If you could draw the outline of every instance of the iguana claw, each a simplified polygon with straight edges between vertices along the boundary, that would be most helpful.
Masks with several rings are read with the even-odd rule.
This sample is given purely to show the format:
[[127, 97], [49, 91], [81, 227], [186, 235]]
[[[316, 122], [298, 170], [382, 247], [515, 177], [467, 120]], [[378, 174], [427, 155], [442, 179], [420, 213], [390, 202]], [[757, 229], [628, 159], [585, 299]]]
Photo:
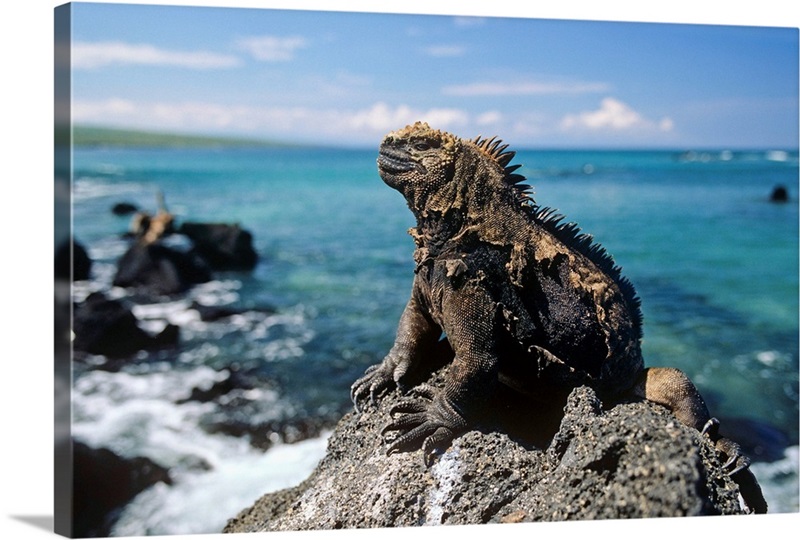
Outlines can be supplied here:
[[712, 417], [706, 422], [701, 431], [701, 434], [711, 437], [712, 439], [718, 436], [719, 425], [720, 423], [717, 418]]
[[377, 397], [385, 390], [392, 388], [395, 384], [392, 373], [385, 369], [383, 364], [377, 364], [367, 368], [363, 376], [354, 382], [351, 387], [350, 396], [356, 411], [361, 412], [359, 401], [369, 397], [369, 401], [372, 405], [376, 404]]

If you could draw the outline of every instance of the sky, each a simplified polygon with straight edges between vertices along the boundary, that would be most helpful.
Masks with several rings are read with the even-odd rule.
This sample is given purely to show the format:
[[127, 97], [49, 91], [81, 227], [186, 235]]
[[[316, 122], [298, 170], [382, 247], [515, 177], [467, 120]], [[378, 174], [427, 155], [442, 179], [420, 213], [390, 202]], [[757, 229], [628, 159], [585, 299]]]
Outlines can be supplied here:
[[241, 8], [74, 3], [71, 40], [72, 114], [73, 123], [211, 135], [231, 135], [283, 141], [373, 147], [385, 133], [420, 119], [464, 137], [497, 135], [516, 147], [557, 148], [796, 148], [798, 144], [798, 30], [793, 28], [692, 24], [610, 22], [503, 17], [334, 12]]

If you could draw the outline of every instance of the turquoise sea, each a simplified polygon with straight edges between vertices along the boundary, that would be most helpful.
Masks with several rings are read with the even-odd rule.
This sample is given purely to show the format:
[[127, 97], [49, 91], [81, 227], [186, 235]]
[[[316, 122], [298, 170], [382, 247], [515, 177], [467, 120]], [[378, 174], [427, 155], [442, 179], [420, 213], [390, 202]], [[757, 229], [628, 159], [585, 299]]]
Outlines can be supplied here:
[[[212, 384], [232, 365], [261, 374], [270, 384], [248, 395], [263, 405], [252, 414], [333, 418], [350, 410], [348, 388], [367, 366], [380, 361], [393, 342], [398, 318], [407, 300], [413, 275], [413, 243], [405, 231], [415, 223], [401, 195], [382, 184], [375, 167], [376, 151], [299, 148], [158, 149], [77, 148], [73, 155], [73, 224], [75, 239], [87, 248], [94, 263], [91, 281], [75, 284], [76, 301], [94, 290], [110, 291], [115, 265], [128, 245], [121, 237], [131, 218], [114, 216], [110, 209], [117, 202], [131, 202], [153, 213], [159, 189], [179, 221], [236, 222], [251, 232], [261, 260], [254, 271], [219, 273], [214, 281], [168, 302], [137, 306], [136, 316], [155, 330], [167, 320], [181, 327], [181, 345], [176, 351], [143, 355], [117, 373], [75, 366], [73, 419], [75, 438], [131, 456], [146, 455], [178, 474], [173, 486], [158, 485], [139, 496], [121, 516], [114, 534], [127, 535], [216, 532], [237, 512], [265, 492], [300, 482], [324, 452], [325, 434], [294, 444], [279, 444], [262, 453], [240, 438], [204, 431], [201, 426], [214, 404], [178, 403], [192, 388]], [[704, 394], [712, 414], [769, 447], [754, 466], [772, 511], [798, 512], [798, 153], [781, 151], [523, 151], [514, 159], [534, 187], [537, 204], [554, 207], [605, 246], [639, 291], [644, 313], [644, 354], [647, 365], [671, 365], [685, 370]], [[194, 301], [255, 309], [224, 323], [202, 323], [192, 316], [189, 304]], [[789, 188], [790, 202], [770, 203], [769, 195], [777, 184]], [[254, 308], [271, 305], [276, 313], [265, 315]], [[220, 509], [221, 492], [231, 506]], [[192, 467], [198, 458], [208, 466]]]

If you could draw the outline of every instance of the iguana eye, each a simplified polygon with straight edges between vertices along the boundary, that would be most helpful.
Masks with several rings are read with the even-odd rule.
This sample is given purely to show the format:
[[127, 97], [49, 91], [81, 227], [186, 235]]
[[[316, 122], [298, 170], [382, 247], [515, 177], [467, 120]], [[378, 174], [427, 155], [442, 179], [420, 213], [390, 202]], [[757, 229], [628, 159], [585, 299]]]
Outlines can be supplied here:
[[418, 151], [426, 151], [431, 149], [432, 147], [429, 143], [422, 141], [420, 142], [414, 143], [413, 148]]

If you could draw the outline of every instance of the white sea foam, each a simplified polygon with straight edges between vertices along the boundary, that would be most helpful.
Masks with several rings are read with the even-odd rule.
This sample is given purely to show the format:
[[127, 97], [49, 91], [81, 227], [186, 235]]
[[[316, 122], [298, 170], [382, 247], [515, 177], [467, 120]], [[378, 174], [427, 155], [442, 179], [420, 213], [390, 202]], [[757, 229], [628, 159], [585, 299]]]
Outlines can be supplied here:
[[[81, 374], [73, 384], [72, 435], [93, 448], [107, 448], [124, 457], [146, 457], [169, 469], [173, 485], [157, 484], [142, 493], [125, 508], [113, 531], [114, 535], [133, 536], [159, 534], [215, 533], [220, 531], [229, 519], [264, 493], [297, 484], [307, 476], [325, 452], [327, 435], [290, 445], [278, 443], [265, 453], [250, 446], [248, 438], [208, 433], [198, 427], [203, 418], [214, 414], [230, 400], [244, 399], [254, 404], [250, 420], [255, 424], [294, 416], [295, 408], [272, 388], [236, 389], [214, 402], [185, 401], [194, 388], [207, 389], [230, 374], [204, 365], [224, 352], [214, 337], [238, 332], [245, 334], [253, 355], [264, 355], [268, 361], [303, 354], [302, 347], [314, 334], [308, 329], [302, 308], [279, 314], [248, 312], [217, 322], [202, 322], [191, 306], [193, 298], [155, 304], [136, 305], [132, 309], [143, 327], [151, 331], [167, 322], [181, 325], [183, 335], [200, 337], [200, 343], [180, 352], [176, 362], [131, 364], [121, 372], [91, 371]], [[197, 294], [210, 304], [229, 300], [240, 285], [237, 281], [207, 283]], [[76, 296], [87, 295], [91, 291], [88, 283]]]
[[[132, 309], [142, 328], [152, 333], [159, 333], [167, 323], [181, 327], [181, 341], [201, 340], [205, 343], [181, 352], [181, 362], [201, 363], [219, 354], [221, 349], [213, 343], [227, 336], [242, 335], [246, 345], [241, 353], [243, 358], [268, 362], [297, 358], [303, 356], [305, 345], [313, 339], [314, 333], [308, 325], [303, 308], [299, 307], [276, 313], [257, 311], [247, 311], [227, 317], [219, 321], [202, 321], [198, 311], [191, 307], [196, 297], [192, 294], [187, 298], [168, 302], [135, 305]], [[219, 289], [211, 294], [218, 300], [226, 296]], [[208, 301], [210, 288], [200, 292]]]
[[[247, 438], [206, 433], [197, 426], [201, 418], [215, 409], [217, 403], [179, 402], [190, 396], [193, 388], [207, 389], [229, 375], [205, 366], [182, 369], [166, 364], [140, 366], [141, 373], [93, 371], [84, 374], [73, 384], [73, 437], [95, 448], [107, 448], [124, 457], [147, 457], [170, 470], [173, 485], [158, 484], [141, 493], [124, 511], [114, 530], [114, 535], [134, 536], [156, 534], [218, 533], [229, 519], [264, 493], [293, 485], [305, 478], [324, 454], [328, 434], [292, 445], [278, 444], [265, 453], [251, 447]], [[250, 390], [234, 390], [228, 398], [244, 397], [260, 403], [257, 421], [267, 421], [292, 413], [292, 407], [271, 388], [258, 388]]]
[[89, 257], [93, 261], [115, 261], [125, 253], [129, 246], [129, 243], [119, 237], [109, 236], [94, 242], [87, 248]]
[[142, 184], [131, 182], [116, 182], [111, 183], [100, 177], [79, 177], [74, 180], [72, 187], [72, 194], [73, 202], [77, 203], [92, 199], [104, 197], [117, 197], [121, 195], [133, 195], [138, 196], [147, 191], [147, 187]]
[[186, 462], [188, 456], [195, 455], [205, 461], [202, 449], [206, 444], [201, 441], [208, 437], [197, 429], [198, 419], [215, 405], [207, 403], [189, 402], [179, 405], [175, 402], [189, 397], [193, 388], [206, 388], [227, 376], [226, 372], [219, 372], [205, 366], [179, 371], [166, 366], [157, 366], [154, 372], [137, 374], [125, 372], [112, 373], [98, 370], [84, 374], [74, 383], [73, 398], [73, 436], [95, 448], [106, 447], [125, 457], [146, 456], [165, 466], [176, 466]]
[[263, 453], [247, 448], [232, 449], [218, 459], [213, 470], [206, 473], [190, 472], [176, 477], [172, 486], [158, 484], [143, 492], [126, 507], [112, 531], [115, 536], [132, 536], [219, 533], [230, 518], [246, 507], [251, 505], [263, 494], [296, 485], [307, 477], [325, 453], [329, 432], [321, 436], [290, 445], [280, 444]]
[[788, 154], [786, 151], [778, 150], [771, 150], [766, 153], [766, 159], [770, 161], [784, 162], [788, 160]]
[[239, 300], [239, 295], [237, 291], [241, 288], [241, 282], [236, 280], [215, 280], [205, 283], [196, 285], [191, 291], [191, 297], [202, 305], [224, 305], [233, 303]]
[[761, 351], [756, 354], [756, 359], [762, 364], [768, 367], [774, 367], [778, 364], [787, 364], [791, 362], [791, 356], [787, 354], [772, 350], [768, 351]]
[[795, 513], [800, 511], [800, 496], [798, 492], [798, 485], [800, 481], [798, 470], [800, 463], [800, 449], [797, 445], [786, 449], [783, 459], [770, 463], [757, 462], [751, 465], [751, 469], [760, 483], [765, 498], [769, 506], [769, 513]]
[[194, 310], [190, 310], [191, 301], [187, 299], [151, 304], [139, 304], [132, 306], [131, 310], [142, 328], [152, 333], [157, 333], [161, 331], [167, 323], [174, 324], [180, 326], [186, 326], [192, 323], [200, 320], [199, 314]]
[[123, 176], [125, 173], [125, 169], [121, 166], [116, 164], [108, 163], [101, 163], [94, 167], [97, 173], [109, 176]]

